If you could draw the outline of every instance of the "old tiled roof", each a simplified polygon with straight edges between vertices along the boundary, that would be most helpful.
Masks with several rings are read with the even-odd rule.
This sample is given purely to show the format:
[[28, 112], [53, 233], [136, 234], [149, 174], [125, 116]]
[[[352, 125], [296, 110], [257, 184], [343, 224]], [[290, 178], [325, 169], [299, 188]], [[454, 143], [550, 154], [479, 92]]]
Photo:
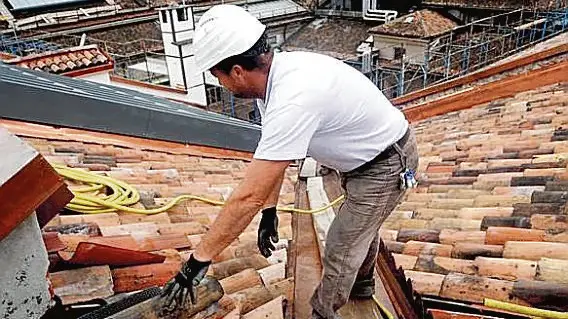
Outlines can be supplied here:
[[[163, 213], [152, 215], [141, 215], [122, 212], [85, 215], [69, 212], [58, 216], [45, 227], [47, 248], [50, 253], [50, 273], [55, 292], [66, 304], [108, 297], [121, 292], [128, 292], [162, 285], [178, 271], [181, 262], [187, 259], [217, 215], [221, 208], [195, 201], [179, 204]], [[246, 160], [227, 158], [231, 155], [220, 150], [217, 158], [184, 154], [187, 145], [181, 145], [178, 150], [151, 146], [155, 141], [135, 141], [105, 133], [106, 138], [90, 139], [87, 131], [83, 137], [75, 130], [58, 130], [44, 126], [17, 125], [12, 122], [4, 122], [8, 128], [32, 145], [51, 163], [58, 163], [95, 172], [127, 182], [140, 191], [142, 199], [135, 208], [154, 208], [181, 194], [193, 194], [217, 200], [224, 200], [243, 178], [247, 164]], [[235, 242], [215, 259], [209, 274], [220, 279], [227, 295], [235, 300], [242, 298], [240, 291], [250, 288], [261, 291], [277, 291], [290, 288], [291, 280], [285, 279], [286, 247], [291, 235], [291, 214], [280, 213], [278, 250], [268, 259], [261, 256], [256, 246], [258, 217]], [[280, 205], [293, 205], [296, 168], [290, 167], [284, 182], [280, 199]], [[241, 315], [279, 296], [274, 292], [274, 296], [267, 294], [248, 303], [242, 300]], [[236, 308], [232, 299], [228, 305], [225, 297], [219, 317]], [[235, 285], [232, 276], [251, 279]], [[71, 189], [78, 186], [70, 183]]]
[[96, 45], [87, 45], [89, 46], [76, 47], [43, 53], [30, 55], [23, 57], [16, 58], [5, 61], [6, 63], [16, 65], [20, 67], [47, 72], [72, 76], [79, 73], [83, 74], [91, 71], [112, 70], [113, 66], [113, 61], [108, 55]]
[[555, 292], [568, 290], [568, 278], [566, 273], [558, 270], [568, 267], [568, 225], [566, 215], [566, 204], [568, 200], [568, 130], [568, 82], [522, 93], [484, 105], [427, 119], [415, 124], [420, 154], [419, 187], [409, 193], [382, 226], [381, 235], [394, 255], [397, 264], [405, 269], [418, 291], [423, 294], [482, 304], [484, 297], [522, 304], [567, 311], [566, 302], [555, 301]]
[[286, 41], [282, 47], [285, 50], [303, 50], [324, 53], [339, 58], [347, 58], [355, 56], [357, 47], [367, 38], [367, 31], [373, 25], [369, 25], [362, 21], [357, 21], [338, 19], [317, 19], [299, 30]]
[[122, 55], [142, 52], [147, 51], [158, 51], [163, 49], [162, 37], [159, 24], [155, 21], [125, 25], [112, 28], [107, 30], [91, 32], [87, 34], [90, 38], [104, 42], [106, 48], [110, 53]]
[[458, 25], [453, 20], [449, 19], [438, 13], [427, 9], [423, 9], [398, 18], [385, 24], [373, 28], [369, 30], [370, 33], [415, 38], [431, 38], [440, 35], [449, 31]]

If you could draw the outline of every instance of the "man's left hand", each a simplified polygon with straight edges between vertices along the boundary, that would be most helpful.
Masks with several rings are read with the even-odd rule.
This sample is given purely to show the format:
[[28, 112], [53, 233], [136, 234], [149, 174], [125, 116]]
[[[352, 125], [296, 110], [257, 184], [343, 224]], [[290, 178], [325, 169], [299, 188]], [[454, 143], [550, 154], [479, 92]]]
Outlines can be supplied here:
[[196, 260], [192, 254], [188, 261], [182, 265], [180, 272], [167, 283], [164, 288], [161, 296], [164, 307], [169, 308], [174, 304], [174, 308], [183, 308], [189, 296], [191, 304], [197, 303], [196, 288], [203, 279], [211, 262], [209, 261], [203, 262]]
[[277, 211], [276, 207], [270, 207], [262, 210], [262, 217], [259, 225], [258, 234], [258, 247], [260, 252], [263, 256], [267, 258], [271, 256], [274, 249], [275, 251], [275, 247], [272, 242], [276, 243], [279, 241], [278, 230], [278, 222]]

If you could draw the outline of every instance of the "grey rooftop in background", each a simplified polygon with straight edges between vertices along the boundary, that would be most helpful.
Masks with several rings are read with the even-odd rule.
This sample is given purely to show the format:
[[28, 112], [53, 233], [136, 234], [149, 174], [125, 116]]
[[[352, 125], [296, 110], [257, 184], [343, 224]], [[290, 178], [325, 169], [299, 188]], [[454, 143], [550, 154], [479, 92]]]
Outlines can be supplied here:
[[15, 67], [0, 63], [0, 117], [10, 119], [119, 134], [162, 140], [253, 152], [260, 137], [260, 127], [247, 122], [136, 91], [98, 83]]

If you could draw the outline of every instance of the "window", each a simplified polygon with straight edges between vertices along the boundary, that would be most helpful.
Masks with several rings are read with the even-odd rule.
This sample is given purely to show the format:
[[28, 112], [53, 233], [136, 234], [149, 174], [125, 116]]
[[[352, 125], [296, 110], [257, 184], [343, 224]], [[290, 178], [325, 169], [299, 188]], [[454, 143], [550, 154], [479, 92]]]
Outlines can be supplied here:
[[395, 60], [402, 59], [403, 57], [406, 53], [406, 49], [402, 47], [395, 47], [394, 50], [394, 58]]
[[167, 11], [166, 10], [162, 10], [161, 12], [160, 10], [162, 21], [163, 23], [167, 23], [168, 21], [167, 15]]
[[188, 19], [188, 13], [187, 8], [178, 8], [180, 9], [176, 9], [177, 14], [178, 18], [178, 21], [187, 21]]

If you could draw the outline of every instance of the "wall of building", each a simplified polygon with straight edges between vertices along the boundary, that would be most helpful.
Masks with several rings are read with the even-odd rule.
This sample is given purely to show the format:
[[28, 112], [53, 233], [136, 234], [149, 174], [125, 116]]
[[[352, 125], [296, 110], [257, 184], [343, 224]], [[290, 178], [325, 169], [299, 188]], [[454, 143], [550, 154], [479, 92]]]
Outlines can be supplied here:
[[107, 84], [111, 84], [109, 71], [102, 71], [104, 72], [99, 72], [87, 74], [80, 76], [76, 77], [78, 78], [91, 81], [94, 82]]
[[48, 255], [44, 245], [41, 233], [35, 213], [33, 213], [6, 237], [0, 243], [0, 285], [1, 289], [0, 318], [40, 318], [47, 311], [51, 298], [48, 288], [48, 282], [46, 278], [49, 264]]
[[374, 47], [379, 50], [379, 57], [385, 59], [394, 60], [394, 55], [395, 47], [403, 47], [406, 52], [406, 61], [416, 64], [424, 64], [425, 60], [425, 55], [428, 45], [428, 41], [416, 40], [402, 37], [398, 37], [382, 35], [373, 35], [374, 39]]

